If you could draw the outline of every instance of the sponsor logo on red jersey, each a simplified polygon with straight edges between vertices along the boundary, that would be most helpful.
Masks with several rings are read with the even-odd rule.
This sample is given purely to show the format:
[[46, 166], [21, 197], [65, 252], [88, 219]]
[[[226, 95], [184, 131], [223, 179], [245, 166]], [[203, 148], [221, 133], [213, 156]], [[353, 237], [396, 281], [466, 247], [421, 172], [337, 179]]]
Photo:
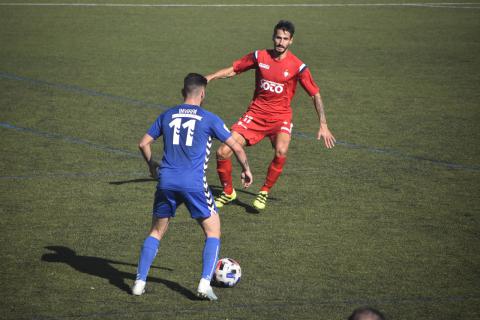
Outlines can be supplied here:
[[270, 69], [270, 65], [263, 63], [259, 63], [259, 67], [262, 68], [269, 70]]
[[273, 93], [281, 94], [284, 90], [284, 84], [282, 84], [267, 80], [263, 79], [261, 79], [260, 82], [260, 88], [266, 91], [275, 92]]

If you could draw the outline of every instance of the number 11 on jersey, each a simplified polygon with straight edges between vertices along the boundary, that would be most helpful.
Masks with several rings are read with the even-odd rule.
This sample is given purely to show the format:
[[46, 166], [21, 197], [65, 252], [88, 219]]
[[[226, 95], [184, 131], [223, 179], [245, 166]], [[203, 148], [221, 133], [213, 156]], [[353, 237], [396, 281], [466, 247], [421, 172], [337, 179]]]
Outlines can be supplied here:
[[179, 145], [180, 141], [180, 132], [181, 128], [186, 129], [187, 129], [187, 135], [185, 143], [186, 146], [192, 146], [193, 142], [193, 138], [195, 126], [197, 121], [193, 119], [189, 120], [182, 124], [182, 118], [176, 118], [169, 123], [169, 127], [172, 128], [172, 126], [174, 131], [173, 134], [173, 139], [172, 143], [175, 145]]

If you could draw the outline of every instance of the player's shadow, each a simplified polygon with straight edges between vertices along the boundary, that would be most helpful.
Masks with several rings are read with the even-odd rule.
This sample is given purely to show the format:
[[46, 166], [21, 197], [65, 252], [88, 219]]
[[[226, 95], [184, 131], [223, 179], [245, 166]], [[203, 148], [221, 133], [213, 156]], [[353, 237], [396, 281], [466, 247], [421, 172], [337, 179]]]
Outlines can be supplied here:
[[131, 183], [137, 183], [154, 182], [158, 182], [158, 180], [157, 179], [149, 178], [138, 178], [136, 179], [125, 180], [117, 181], [113, 181], [109, 182], [109, 184], [114, 185], [119, 185]]
[[[46, 246], [45, 248], [54, 252], [55, 253], [47, 253], [42, 256], [40, 260], [47, 262], [52, 262], [65, 263], [77, 271], [109, 280], [109, 283], [126, 292], [131, 293], [130, 286], [125, 283], [125, 279], [132, 280], [132, 284], [136, 278], [136, 274], [120, 271], [111, 265], [121, 265], [137, 267], [134, 264], [111, 260], [97, 257], [77, 255], [75, 251], [65, 246]], [[166, 286], [170, 289], [179, 293], [191, 300], [196, 300], [198, 299], [193, 292], [175, 282], [164, 279], [149, 277], [147, 281], [152, 282], [160, 283]], [[174, 269], [164, 267], [152, 266], [154, 268], [170, 271]]]

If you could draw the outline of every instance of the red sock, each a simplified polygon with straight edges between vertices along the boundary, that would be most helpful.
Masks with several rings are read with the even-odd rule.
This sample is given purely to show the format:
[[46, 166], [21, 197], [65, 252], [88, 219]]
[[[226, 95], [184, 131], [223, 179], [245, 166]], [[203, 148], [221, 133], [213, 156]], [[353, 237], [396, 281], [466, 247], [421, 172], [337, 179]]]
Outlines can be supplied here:
[[221, 183], [223, 187], [223, 191], [227, 194], [232, 194], [233, 190], [232, 177], [232, 163], [230, 159], [218, 159], [217, 157], [217, 172]]
[[274, 185], [281, 174], [283, 169], [283, 167], [286, 161], [286, 157], [281, 157], [275, 156], [270, 165], [268, 169], [268, 171], [266, 179], [264, 184], [261, 189], [261, 191], [266, 191], [268, 192], [273, 186]]

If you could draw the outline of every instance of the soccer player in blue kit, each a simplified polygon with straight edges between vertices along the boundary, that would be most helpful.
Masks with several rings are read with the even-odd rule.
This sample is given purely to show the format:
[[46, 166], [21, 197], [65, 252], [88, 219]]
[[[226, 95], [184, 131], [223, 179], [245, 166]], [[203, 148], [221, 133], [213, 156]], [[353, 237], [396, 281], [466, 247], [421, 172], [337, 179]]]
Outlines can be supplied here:
[[[168, 228], [169, 220], [174, 217], [177, 206], [184, 203], [189, 211], [192, 218], [196, 219], [203, 230], [206, 239], [203, 250], [203, 265], [202, 274], [197, 291], [197, 296], [203, 299], [212, 300], [218, 300], [210, 284], [217, 260], [220, 247], [220, 221], [212, 194], [206, 180], [206, 173], [213, 137], [226, 144], [233, 150], [242, 168], [241, 178], [244, 187], [250, 186], [253, 180], [246, 156], [241, 144], [237, 143], [224, 123], [218, 116], [200, 107], [205, 97], [207, 79], [200, 74], [190, 73], [185, 77], [182, 92], [184, 99], [184, 103], [168, 110], [160, 115], [140, 141], [139, 147], [153, 177], [158, 177], [158, 183], [153, 206], [153, 213], [151, 229], [142, 246], [137, 271], [137, 278], [132, 288], [132, 295], [142, 295], [145, 291], [146, 281], [149, 269], [156, 255], [162, 238]], [[162, 162], [159, 166], [152, 158], [151, 145], [159, 136], [163, 136], [164, 149]]]

